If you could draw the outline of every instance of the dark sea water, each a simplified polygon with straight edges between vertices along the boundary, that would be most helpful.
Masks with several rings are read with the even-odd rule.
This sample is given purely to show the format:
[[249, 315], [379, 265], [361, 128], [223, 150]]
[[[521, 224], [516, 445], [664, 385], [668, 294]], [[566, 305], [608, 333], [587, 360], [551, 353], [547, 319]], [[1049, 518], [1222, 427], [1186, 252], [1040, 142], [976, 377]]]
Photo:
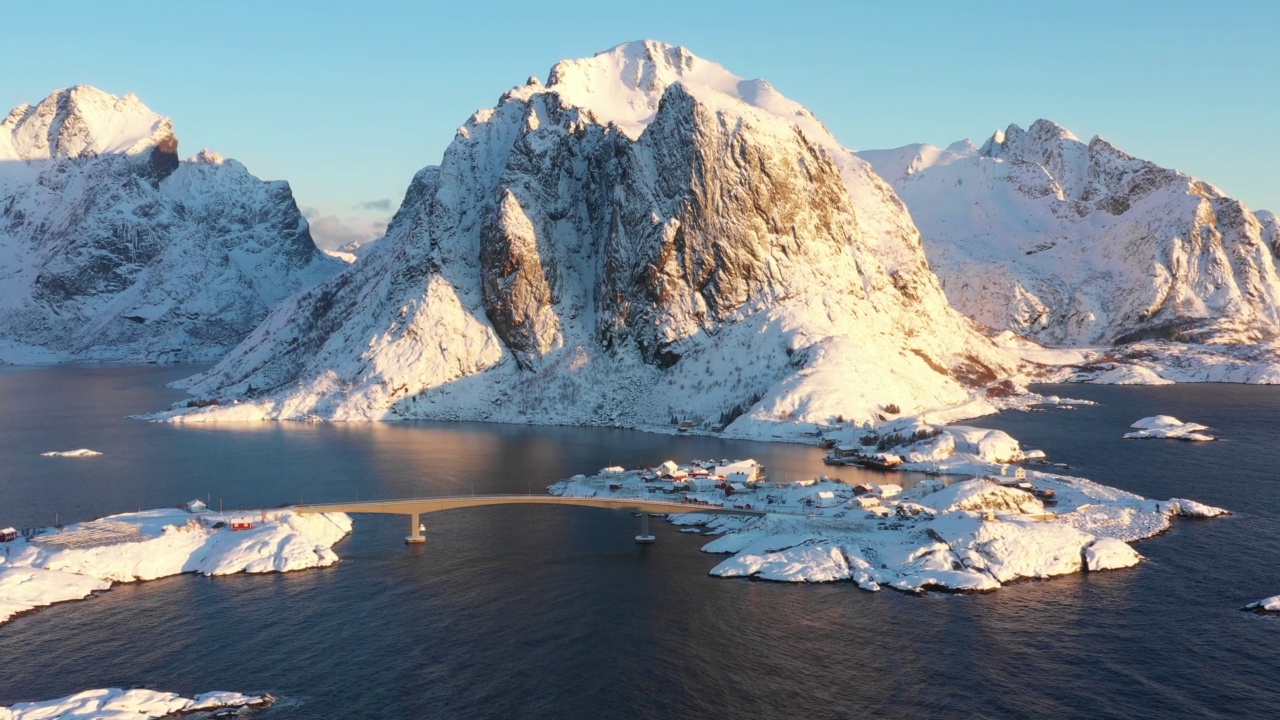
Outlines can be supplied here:
[[[798, 586], [711, 578], [705, 573], [721, 558], [698, 552], [703, 540], [658, 522], [655, 546], [634, 545], [635, 519], [624, 513], [567, 507], [493, 507], [428, 515], [426, 546], [405, 547], [403, 518], [357, 515], [355, 532], [335, 548], [344, 560], [332, 568], [278, 575], [209, 578], [182, 576], [115, 588], [90, 600], [53, 606], [0, 626], [0, 705], [59, 696], [94, 687], [139, 685], [188, 693], [217, 689], [272, 692], [285, 700], [261, 718], [415, 718], [1280, 717], [1280, 621], [1237, 611], [1241, 604], [1280, 592], [1280, 388], [1205, 385], [1150, 388], [1067, 386], [1048, 390], [1101, 403], [1076, 410], [1010, 414], [972, 422], [1003, 429], [1086, 477], [1156, 498], [1187, 497], [1233, 510], [1228, 520], [1178, 521], [1171, 532], [1137, 545], [1148, 561], [1131, 570], [1015, 584], [987, 596], [868, 594], [850, 583]], [[203, 497], [235, 507], [441, 494], [538, 491], [560, 478], [614, 464], [632, 466], [699, 457], [756, 457], [775, 479], [830, 474], [816, 448], [594, 429], [452, 424], [268, 424], [185, 427], [126, 420], [123, 416], [162, 408], [183, 395], [160, 387], [190, 368], [65, 368], [0, 371], [0, 525], [30, 526], [73, 521]], [[1119, 440], [1129, 423], [1158, 412], [1210, 425], [1223, 441], [1209, 444]], [[40, 452], [82, 447], [106, 453], [90, 459], [42, 458]]]

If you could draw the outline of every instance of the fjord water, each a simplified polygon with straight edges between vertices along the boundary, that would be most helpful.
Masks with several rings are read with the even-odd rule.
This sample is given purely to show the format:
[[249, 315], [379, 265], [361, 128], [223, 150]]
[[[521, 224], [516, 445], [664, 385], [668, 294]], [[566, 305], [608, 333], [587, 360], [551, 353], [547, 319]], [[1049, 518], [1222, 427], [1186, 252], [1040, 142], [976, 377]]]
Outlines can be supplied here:
[[[983, 596], [870, 594], [849, 583], [799, 586], [711, 578], [706, 573], [720, 558], [698, 552], [704, 541], [657, 522], [655, 546], [634, 545], [635, 521], [630, 515], [582, 508], [494, 507], [427, 515], [427, 545], [406, 548], [402, 517], [356, 516], [355, 533], [334, 548], [344, 560], [332, 568], [279, 575], [175, 578], [117, 587], [90, 600], [49, 607], [0, 626], [0, 706], [98, 687], [138, 685], [190, 693], [216, 689], [272, 692], [284, 700], [262, 718], [579, 717], [1272, 717], [1280, 715], [1280, 620], [1238, 612], [1245, 602], [1280, 592], [1280, 448], [1276, 448], [1280, 387], [1184, 386], [1149, 388], [1061, 386], [1052, 391], [1101, 403], [1079, 409], [1002, 415], [971, 422], [1005, 430], [1081, 475], [1152, 497], [1187, 497], [1233, 510], [1228, 520], [1178, 521], [1171, 532], [1137, 545], [1148, 561], [1131, 570], [1020, 583]], [[776, 480], [827, 473], [816, 448], [613, 430], [465, 424], [262, 424], [191, 427], [141, 422], [124, 416], [165, 407], [183, 394], [160, 387], [191, 368], [64, 367], [0, 371], [0, 525], [30, 526], [77, 520], [204, 497], [231, 507], [270, 507], [293, 502], [463, 493], [540, 492], [552, 481], [612, 464], [632, 466], [699, 457], [756, 457]], [[1120, 440], [1129, 422], [1159, 412], [1210, 425], [1223, 441], [1209, 444]], [[106, 453], [94, 459], [43, 458], [38, 453], [82, 447]]]

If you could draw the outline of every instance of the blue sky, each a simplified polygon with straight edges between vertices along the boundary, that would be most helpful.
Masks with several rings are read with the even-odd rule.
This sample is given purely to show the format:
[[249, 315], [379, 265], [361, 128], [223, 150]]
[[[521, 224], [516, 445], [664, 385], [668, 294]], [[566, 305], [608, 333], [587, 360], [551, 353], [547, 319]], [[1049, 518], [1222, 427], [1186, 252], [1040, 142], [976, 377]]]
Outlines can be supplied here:
[[1268, 36], [1280, 22], [1280, 4], [1259, 2], [956, 3], [932, 2], [762, 2], [518, 3], [502, 0], [434, 5], [366, 0], [362, 2], [81, 2], [5, 4], [5, 71], [0, 77], [0, 106], [36, 102], [57, 88], [85, 82], [116, 94], [134, 92], [155, 111], [173, 118], [184, 156], [206, 147], [242, 161], [261, 178], [290, 180], [300, 205], [311, 209], [321, 234], [363, 233], [394, 210], [415, 170], [438, 161], [457, 128], [474, 110], [494, 105], [501, 93], [533, 74], [542, 79], [559, 58], [584, 57], [625, 41], [648, 38], [679, 44], [743, 77], [762, 77], [815, 112], [844, 144], [856, 149], [893, 147], [919, 141], [942, 145], [969, 136], [979, 143], [995, 129], [1050, 117], [1085, 139], [1099, 133], [1127, 152], [1197, 175], [1257, 208], [1280, 210], [1277, 72], [1280, 68], [1280, 45]]

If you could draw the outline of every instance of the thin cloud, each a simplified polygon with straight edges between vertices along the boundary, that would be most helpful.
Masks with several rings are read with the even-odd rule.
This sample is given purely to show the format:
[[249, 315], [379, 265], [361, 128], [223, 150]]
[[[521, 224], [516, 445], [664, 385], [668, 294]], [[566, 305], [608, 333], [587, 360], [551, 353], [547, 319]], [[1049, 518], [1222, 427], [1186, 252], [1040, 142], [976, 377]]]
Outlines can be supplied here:
[[353, 209], [365, 211], [373, 211], [388, 212], [391, 210], [392, 202], [388, 197], [383, 199], [360, 202], [355, 205]]
[[324, 250], [335, 250], [349, 244], [363, 244], [381, 237], [386, 232], [387, 220], [365, 221], [367, 220], [349, 221], [334, 215], [327, 215], [322, 217], [309, 217], [310, 231], [316, 246]]

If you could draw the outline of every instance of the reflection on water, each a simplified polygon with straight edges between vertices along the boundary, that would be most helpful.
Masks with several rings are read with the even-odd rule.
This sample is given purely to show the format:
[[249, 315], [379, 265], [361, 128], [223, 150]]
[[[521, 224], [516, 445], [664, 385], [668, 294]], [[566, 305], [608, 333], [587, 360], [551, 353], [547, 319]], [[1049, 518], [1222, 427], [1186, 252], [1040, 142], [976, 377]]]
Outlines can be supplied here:
[[[1228, 521], [1179, 522], [1169, 534], [1137, 546], [1149, 560], [1134, 570], [1017, 584], [985, 596], [869, 594], [848, 583], [799, 587], [707, 577], [717, 558], [697, 552], [703, 540], [655, 523], [658, 544], [638, 547], [630, 515], [573, 507], [487, 507], [429, 515], [426, 546], [405, 547], [399, 516], [357, 516], [355, 533], [335, 548], [344, 560], [332, 568], [273, 576], [180, 577], [118, 588], [89, 601], [56, 606], [0, 627], [0, 704], [62, 695], [90, 687], [139, 684], [189, 693], [217, 688], [278, 693], [295, 703], [261, 715], [285, 718], [382, 717], [1051, 717], [1274, 716], [1280, 712], [1280, 689], [1270, 677], [1280, 662], [1280, 623], [1238, 612], [1240, 603], [1280, 592], [1276, 423], [1280, 395], [1267, 388], [1216, 388], [1204, 395], [1195, 388], [1069, 388], [1058, 392], [1095, 397], [1105, 404], [1078, 410], [985, 419], [1103, 481], [1157, 497], [1186, 496], [1244, 511]], [[879, 473], [823, 466], [816, 448], [594, 429], [448, 424], [262, 424], [189, 427], [123, 420], [183, 397], [159, 386], [185, 368], [69, 368], [0, 372], [0, 524], [49, 523], [55, 510], [68, 520], [209, 496], [230, 506], [474, 492], [535, 492], [573, 473], [702, 457], [757, 457], [775, 479], [832, 475], [885, 479]], [[1212, 425], [1227, 441], [1215, 445], [1119, 441], [1124, 425], [1160, 411]], [[108, 454], [84, 460], [40, 458], [39, 452], [87, 446]]]
[[[818, 475], [883, 482], [884, 475], [855, 468], [830, 468], [819, 464], [820, 452], [811, 447], [726, 441], [711, 437], [679, 437], [606, 429], [425, 422], [308, 424], [295, 422], [172, 424], [124, 420], [127, 415], [155, 411], [186, 396], [161, 385], [190, 373], [190, 368], [76, 367], [0, 372], [0, 457], [8, 470], [0, 480], [13, 502], [0, 520], [24, 527], [51, 524], [55, 513], [66, 523], [146, 507], [177, 504], [198, 496], [229, 508], [272, 507], [284, 504], [457, 494], [544, 492], [547, 485], [577, 473], [592, 473], [608, 465], [638, 467], [672, 459], [755, 457], [765, 463], [773, 479], [809, 478]], [[43, 451], [86, 447], [104, 452], [103, 457], [84, 459], [39, 457]], [[912, 483], [917, 477], [900, 473], [894, 481]]]

